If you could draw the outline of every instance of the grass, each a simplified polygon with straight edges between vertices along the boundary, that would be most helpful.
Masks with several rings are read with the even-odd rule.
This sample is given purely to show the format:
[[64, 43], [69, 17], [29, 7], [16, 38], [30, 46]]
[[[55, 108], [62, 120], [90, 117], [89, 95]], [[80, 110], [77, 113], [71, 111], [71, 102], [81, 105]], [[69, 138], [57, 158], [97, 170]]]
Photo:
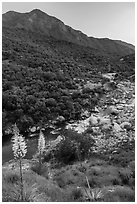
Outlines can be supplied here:
[[[63, 187], [63, 188], [69, 185], [73, 186], [75, 185], [82, 186], [86, 186], [86, 182], [85, 177], [86, 175], [88, 177], [91, 187], [99, 187], [113, 185], [125, 185], [127, 184], [123, 182], [126, 176], [129, 180], [129, 181], [128, 185], [133, 178], [134, 178], [132, 170], [128, 168], [125, 168], [114, 166], [107, 164], [100, 166], [102, 165], [95, 165], [95, 162], [93, 166], [90, 165], [94, 163], [93, 162], [91, 159], [91, 163], [85, 163], [83, 162], [81, 166], [80, 163], [77, 163], [73, 165], [69, 165], [69, 167], [63, 167], [60, 169], [56, 170], [55, 176], [54, 178], [58, 184], [59, 185]], [[98, 161], [97, 164], [99, 164]], [[125, 171], [125, 175], [124, 174]]]
[[14, 184], [12, 185], [16, 184], [19, 184], [20, 180], [20, 178], [18, 174], [14, 172], [10, 172], [12, 173], [6, 175], [5, 178], [4, 178], [6, 183], [9, 184]]
[[[135, 186], [135, 166], [134, 157], [131, 161], [131, 157], [128, 159], [127, 157], [127, 164], [123, 167], [121, 162], [116, 165], [116, 162], [112, 163], [112, 161], [102, 159], [98, 157], [93, 156], [88, 160], [81, 162], [76, 162], [70, 165], [66, 165], [60, 166], [58, 168], [51, 164], [50, 168], [53, 174], [51, 180], [48, 176], [47, 164], [45, 162], [42, 166], [41, 172], [38, 171], [38, 164], [34, 163], [31, 168], [23, 173], [24, 183], [24, 200], [27, 202], [48, 202], [46, 201], [55, 202], [77, 202], [92, 201], [87, 199], [85, 193], [85, 189], [89, 190], [87, 185], [86, 176], [87, 176], [91, 189], [95, 192], [98, 190], [99, 192], [101, 191], [103, 195], [98, 201], [105, 202], [133, 202], [135, 199], [135, 194], [134, 190]], [[3, 192], [2, 190], [3, 197], [3, 201], [8, 202], [20, 202], [20, 181], [19, 172], [14, 170], [7, 169], [3, 167]], [[118, 160], [123, 159], [124, 155], [122, 153], [123, 157]]]
[[[24, 189], [24, 201], [27, 202], [45, 202], [49, 201], [54, 202], [61, 202], [71, 201], [74, 199], [71, 197], [71, 193], [72, 195], [70, 188], [67, 192], [52, 181], [44, 177], [39, 175], [31, 170], [30, 170], [23, 173]], [[2, 179], [3, 177], [2, 192], [2, 201], [5, 202], [22, 202], [21, 198], [20, 197], [20, 185], [19, 172], [7, 169], [8, 170], [3, 170], [3, 174]]]
[[78, 202], [82, 202], [83, 200], [83, 194], [81, 189], [79, 187], [79, 189], [74, 187], [72, 189], [71, 187], [70, 193], [71, 191], [70, 195], [73, 200], [74, 201]]
[[[49, 179], [44, 175], [39, 175], [33, 168], [29, 170], [24, 171], [23, 175], [24, 185], [24, 201], [29, 202], [48, 202], [46, 201], [55, 202], [75, 202], [88, 201], [86, 197], [85, 198], [85, 193], [84, 189], [89, 190], [87, 185], [86, 176], [87, 176], [90, 186], [93, 192], [101, 192], [102, 196], [98, 201], [109, 202], [130, 202], [134, 201], [135, 197], [134, 192], [133, 183], [131, 182], [133, 178], [133, 172], [131, 168], [114, 167], [114, 166], [106, 164], [105, 166], [97, 165], [91, 166], [92, 161], [85, 164], [83, 161], [84, 171], [79, 168], [80, 163], [76, 163], [59, 169], [52, 169], [54, 172], [53, 179]], [[21, 202], [20, 197], [20, 181], [19, 172], [14, 170], [4, 169], [3, 172], [3, 186], [2, 184], [3, 190], [2, 192], [3, 196], [3, 202]], [[46, 164], [43, 168], [44, 173], [44, 167], [46, 172]], [[125, 179], [128, 179], [128, 182], [125, 182]]]
[[[123, 186], [118, 186], [120, 185], [116, 186], [114, 191], [112, 190], [104, 189], [104, 196], [102, 200], [104, 202], [135, 202], [135, 193], [131, 188]], [[114, 187], [110, 186], [109, 189], [110, 187], [110, 189]]]
[[[24, 180], [24, 201], [27, 202], [77, 202], [86, 201], [85, 193], [84, 189], [88, 189], [88, 187], [84, 186], [78, 187], [76, 184], [74, 185], [66, 183], [64, 184], [63, 188], [59, 187], [56, 182], [51, 180], [44, 178], [46, 177], [41, 176], [30, 170], [25, 172], [24, 172], [23, 176]], [[93, 198], [96, 199], [92, 201], [114, 202], [134, 202], [135, 200], [135, 191], [128, 186], [115, 185], [117, 186], [110, 185], [106, 185], [108, 186], [103, 186], [99, 188], [95, 187], [91, 187], [92, 192], [94, 192], [95, 197], [97, 192], [101, 192], [101, 196], [100, 198]], [[3, 187], [2, 191], [3, 199], [2, 197], [3, 202], [21, 202], [20, 195], [20, 185], [19, 172], [15, 172], [7, 170], [3, 172], [3, 183], [2, 187]], [[64, 179], [65, 177], [61, 178]]]
[[126, 169], [124, 168], [119, 170], [119, 175], [121, 179], [123, 185], [128, 185], [132, 183], [131, 180], [133, 177], [134, 176], [132, 170], [130, 169]]
[[36, 163], [32, 165], [31, 170], [36, 173], [46, 178], [48, 178], [48, 169], [46, 163], [42, 164], [41, 169], [39, 167], [39, 162], [36, 162]]

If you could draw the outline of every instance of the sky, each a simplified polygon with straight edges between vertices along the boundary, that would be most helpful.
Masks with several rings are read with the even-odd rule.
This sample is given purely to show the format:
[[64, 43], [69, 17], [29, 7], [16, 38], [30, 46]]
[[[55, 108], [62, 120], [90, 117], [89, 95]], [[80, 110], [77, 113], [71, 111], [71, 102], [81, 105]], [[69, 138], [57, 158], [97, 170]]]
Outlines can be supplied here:
[[28, 12], [34, 9], [39, 9], [52, 16], [54, 16], [62, 21], [67, 25], [77, 30], [79, 30], [91, 37], [104, 38], [108, 38], [117, 40], [121, 40], [135, 45], [135, 2], [3, 2], [2, 5], [2, 13], [9, 11], [15, 11], [23, 13]]

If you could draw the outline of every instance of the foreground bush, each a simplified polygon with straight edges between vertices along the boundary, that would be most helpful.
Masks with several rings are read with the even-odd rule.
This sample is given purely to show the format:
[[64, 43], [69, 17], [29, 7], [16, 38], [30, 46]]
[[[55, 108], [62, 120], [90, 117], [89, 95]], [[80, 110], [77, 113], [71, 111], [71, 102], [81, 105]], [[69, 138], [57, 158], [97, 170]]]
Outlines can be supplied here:
[[94, 143], [93, 139], [88, 135], [84, 135], [72, 132], [69, 132], [71, 133], [65, 135], [65, 139], [63, 140], [58, 144], [54, 153], [54, 156], [57, 161], [65, 164], [69, 164], [74, 162], [75, 161], [79, 160], [83, 160], [87, 158], [88, 158], [92, 151], [92, 147]]
[[47, 168], [46, 163], [42, 164], [41, 163], [41, 168], [39, 168], [39, 162], [36, 162], [32, 165], [31, 170], [34, 171], [36, 173], [45, 177], [48, 178], [48, 166]]
[[[73, 198], [71, 198], [71, 191], [69, 190], [67, 191], [59, 187], [54, 183], [50, 180], [49, 180], [44, 177], [37, 174], [32, 171], [28, 171], [24, 173], [24, 202], [60, 202], [73, 201]], [[13, 178], [19, 178], [19, 172], [13, 173], [13, 172], [9, 170], [5, 172], [3, 170], [2, 191], [2, 201], [5, 202], [22, 202], [20, 195], [20, 187], [18, 182], [13, 181]]]
[[135, 192], [131, 189], [128, 187], [122, 186], [118, 186], [114, 189], [116, 190], [108, 191], [106, 192], [102, 201], [105, 202], [134, 202], [135, 200]]

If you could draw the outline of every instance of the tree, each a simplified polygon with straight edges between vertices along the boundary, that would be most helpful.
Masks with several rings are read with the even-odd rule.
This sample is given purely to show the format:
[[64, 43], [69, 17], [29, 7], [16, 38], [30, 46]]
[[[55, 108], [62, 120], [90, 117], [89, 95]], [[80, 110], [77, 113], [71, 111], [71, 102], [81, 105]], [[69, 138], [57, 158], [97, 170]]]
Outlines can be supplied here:
[[21, 131], [25, 133], [26, 132], [30, 129], [28, 128], [34, 124], [34, 123], [33, 119], [29, 116], [28, 115], [24, 115], [22, 116], [21, 116], [19, 120]]

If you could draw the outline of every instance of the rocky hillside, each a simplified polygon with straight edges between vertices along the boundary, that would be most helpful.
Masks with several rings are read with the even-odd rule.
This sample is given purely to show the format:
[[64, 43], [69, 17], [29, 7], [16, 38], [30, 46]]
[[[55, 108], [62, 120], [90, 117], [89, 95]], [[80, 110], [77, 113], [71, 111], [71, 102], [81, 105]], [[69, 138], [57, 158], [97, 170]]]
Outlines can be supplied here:
[[79, 121], [73, 124], [73, 123], [68, 125], [66, 129], [71, 129], [77, 131], [78, 133], [82, 133], [87, 132], [92, 135], [96, 142], [94, 149], [95, 152], [104, 153], [109, 153], [109, 157], [113, 153], [117, 155], [121, 147], [121, 145], [124, 145], [128, 143], [131, 143], [131, 147], [134, 142], [135, 126], [135, 95], [134, 84], [129, 81], [124, 81], [117, 84], [117, 88], [111, 92], [112, 88], [111, 87], [105, 84], [105, 88], [107, 91], [105, 95], [103, 96], [99, 102], [97, 107], [95, 107], [95, 111], [88, 117], [84, 120]]
[[121, 55], [133, 54], [135, 50], [134, 46], [124, 42], [112, 40], [107, 38], [101, 39], [90, 37], [89, 37], [80, 31], [75, 30], [72, 28], [64, 24], [62, 21], [43, 12], [40, 10], [36, 9], [28, 13], [20, 13], [12, 11], [3, 14], [2, 18], [3, 26], [6, 27], [17, 29], [17, 28], [21, 30], [24, 29], [28, 31], [30, 31], [40, 33], [45, 35], [45, 37], [47, 36], [51, 36], [56, 39], [58, 40], [62, 40], [84, 46], [93, 48], [98, 49], [103, 53]]

